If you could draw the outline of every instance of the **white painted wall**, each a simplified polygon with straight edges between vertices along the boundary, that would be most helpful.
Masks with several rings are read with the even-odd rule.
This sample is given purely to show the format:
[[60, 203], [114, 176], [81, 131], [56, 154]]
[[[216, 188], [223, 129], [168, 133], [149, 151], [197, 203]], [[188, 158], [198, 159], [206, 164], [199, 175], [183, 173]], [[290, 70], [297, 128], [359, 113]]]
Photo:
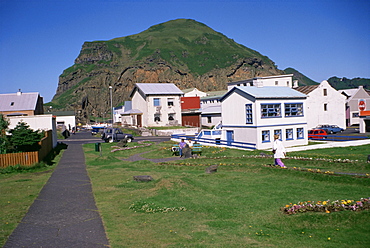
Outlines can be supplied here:
[[14, 129], [16, 125], [20, 122], [24, 122], [28, 124], [32, 130], [42, 130], [46, 131], [48, 130], [52, 130], [52, 134], [53, 146], [54, 148], [57, 144], [57, 137], [56, 124], [56, 120], [51, 114], [47, 114], [45, 115], [26, 116], [12, 117], [8, 117], [10, 123], [9, 128], [10, 129]]
[[65, 125], [66, 129], [71, 130], [72, 130], [72, 128], [76, 126], [75, 116], [56, 116], [56, 120], [57, 126], [59, 123], [63, 123]]
[[[337, 125], [342, 128], [346, 129], [346, 112], [345, 107], [346, 97], [336, 90], [326, 81], [322, 81], [318, 87], [314, 90], [308, 94], [305, 111], [307, 118], [307, 128], [310, 129], [317, 127], [319, 125], [324, 124]], [[324, 110], [324, 103], [327, 107], [327, 111]], [[327, 94], [325, 97], [324, 90], [326, 90]]]

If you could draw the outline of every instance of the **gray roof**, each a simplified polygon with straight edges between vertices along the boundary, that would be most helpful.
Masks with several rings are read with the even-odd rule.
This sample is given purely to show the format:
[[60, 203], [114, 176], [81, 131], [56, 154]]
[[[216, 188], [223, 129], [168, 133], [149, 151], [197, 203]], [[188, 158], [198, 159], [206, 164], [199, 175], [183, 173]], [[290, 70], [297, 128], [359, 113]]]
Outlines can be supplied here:
[[131, 109], [127, 111], [126, 111], [120, 114], [123, 115], [138, 114], [142, 114], [143, 112], [137, 109]]
[[36, 108], [39, 95], [40, 94], [36, 92], [28, 93], [22, 93], [20, 92], [18, 93], [0, 94], [0, 111], [14, 111], [35, 110]]
[[172, 83], [137, 83], [135, 86], [133, 93], [136, 89], [136, 88], [146, 95], [182, 95], [184, 94], [177, 86]]
[[215, 106], [210, 106], [203, 109], [201, 109], [202, 114], [208, 114], [221, 113], [221, 106], [219, 105]]
[[254, 97], [252, 98], [261, 99], [275, 99], [280, 98], [278, 99], [285, 98], [307, 98], [307, 95], [288, 87], [274, 86], [266, 86], [262, 87], [250, 86], [238, 86], [236, 87], [235, 87], [226, 94], [225, 95], [221, 100], [222, 101], [227, 97], [233, 92], [236, 91]]

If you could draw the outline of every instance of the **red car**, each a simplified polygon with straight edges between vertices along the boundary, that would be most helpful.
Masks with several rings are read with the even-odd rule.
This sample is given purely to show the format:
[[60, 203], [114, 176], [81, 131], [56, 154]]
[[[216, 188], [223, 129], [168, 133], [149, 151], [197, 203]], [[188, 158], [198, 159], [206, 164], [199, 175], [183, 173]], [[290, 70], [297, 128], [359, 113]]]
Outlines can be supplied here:
[[325, 130], [321, 129], [312, 129], [314, 130], [309, 130], [308, 133], [308, 139], [326, 139], [327, 137], [327, 132]]

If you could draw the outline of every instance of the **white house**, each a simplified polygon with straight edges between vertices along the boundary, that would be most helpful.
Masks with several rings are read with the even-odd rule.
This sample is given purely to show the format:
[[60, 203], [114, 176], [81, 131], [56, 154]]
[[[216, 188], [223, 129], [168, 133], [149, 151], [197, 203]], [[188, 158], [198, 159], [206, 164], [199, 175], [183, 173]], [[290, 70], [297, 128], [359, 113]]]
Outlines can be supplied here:
[[346, 97], [339, 92], [335, 89], [326, 81], [322, 81], [319, 85], [301, 86], [294, 89], [308, 96], [305, 105], [305, 110], [307, 121], [307, 128], [311, 129], [323, 124], [336, 125], [344, 129], [346, 128], [346, 112], [345, 107], [346, 101]]
[[265, 86], [282, 86], [291, 88], [299, 86], [298, 85], [298, 81], [294, 81], [292, 80], [293, 74], [287, 74], [285, 75], [266, 76], [264, 77], [257, 77], [250, 79], [233, 82], [229, 82], [228, 85], [228, 91], [230, 91], [233, 87], [238, 86], [256, 86], [260, 87]]
[[143, 114], [135, 116], [137, 117], [136, 123], [140, 123], [140, 126], [173, 126], [182, 125], [181, 105], [180, 98], [184, 94], [178, 87], [171, 83], [137, 83], [132, 91], [130, 95], [132, 99], [132, 109], [138, 110]]
[[348, 89], [340, 90], [341, 93], [346, 96], [346, 112], [347, 126], [350, 126], [356, 124], [360, 124], [360, 114], [359, 103], [364, 101], [365, 107], [364, 111], [365, 110], [369, 110], [370, 108], [368, 105], [370, 104], [370, 97], [369, 95], [363, 87], [364, 86], [359, 86], [359, 88], [355, 89]]
[[207, 93], [201, 91], [196, 88], [189, 88], [191, 89], [186, 89], [182, 90], [184, 93], [184, 97], [193, 97], [197, 96], [202, 97], [207, 96]]
[[272, 146], [274, 134], [279, 134], [283, 143], [287, 147], [301, 145], [305, 145], [308, 143], [306, 114], [304, 110], [307, 96], [306, 95], [288, 87], [265, 86], [261, 87], [251, 86], [235, 86], [221, 98], [222, 116], [222, 127], [221, 140], [224, 140], [228, 146], [241, 147], [255, 149], [270, 149]]

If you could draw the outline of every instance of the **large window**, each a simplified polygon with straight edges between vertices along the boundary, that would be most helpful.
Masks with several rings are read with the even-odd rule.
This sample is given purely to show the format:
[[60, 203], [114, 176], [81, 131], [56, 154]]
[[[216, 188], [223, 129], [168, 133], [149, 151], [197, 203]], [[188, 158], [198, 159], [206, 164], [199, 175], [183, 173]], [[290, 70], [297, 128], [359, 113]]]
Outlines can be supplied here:
[[303, 139], [304, 137], [304, 131], [303, 130], [305, 129], [301, 128], [297, 128], [297, 139]]
[[270, 131], [268, 130], [264, 131], [262, 131], [262, 142], [270, 142]]
[[246, 124], [253, 124], [253, 117], [252, 108], [252, 104], [246, 104]]
[[286, 129], [286, 140], [293, 140], [293, 129]]
[[160, 103], [160, 98], [153, 98], [153, 105], [156, 106], [161, 106]]
[[285, 106], [285, 116], [288, 117], [303, 116], [303, 103], [286, 103]]
[[281, 105], [280, 103], [278, 104], [261, 104], [261, 117], [263, 118], [280, 117], [281, 117]]

